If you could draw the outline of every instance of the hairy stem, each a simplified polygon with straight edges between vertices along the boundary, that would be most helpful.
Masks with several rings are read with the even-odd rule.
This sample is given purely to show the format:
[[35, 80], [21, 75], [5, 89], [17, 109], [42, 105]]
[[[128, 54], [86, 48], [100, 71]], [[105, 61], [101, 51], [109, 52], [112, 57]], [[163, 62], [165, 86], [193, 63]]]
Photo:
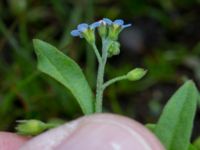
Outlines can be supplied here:
[[98, 112], [102, 112], [102, 107], [103, 95], [104, 87], [103, 89], [104, 79], [104, 75], [105, 67], [107, 60], [107, 50], [109, 46], [110, 45], [107, 45], [104, 41], [103, 39], [102, 46], [103, 44], [102, 52], [102, 56], [100, 61], [99, 64], [97, 76], [96, 95], [95, 111], [95, 112], [100, 113]]
[[92, 48], [93, 48], [98, 61], [99, 65], [102, 63], [102, 59], [100, 54], [97, 48], [95, 43], [92, 44]]
[[123, 76], [116, 77], [104, 83], [103, 88], [104, 91], [107, 87], [116, 82], [119, 81], [127, 79], [127, 75], [123, 75]]

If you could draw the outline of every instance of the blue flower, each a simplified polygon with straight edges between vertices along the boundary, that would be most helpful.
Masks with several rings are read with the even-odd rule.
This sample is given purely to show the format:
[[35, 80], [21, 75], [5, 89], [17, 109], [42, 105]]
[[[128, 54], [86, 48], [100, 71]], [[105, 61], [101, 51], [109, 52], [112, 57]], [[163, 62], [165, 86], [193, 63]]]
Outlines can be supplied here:
[[76, 37], [80, 36], [78, 37], [83, 38], [82, 32], [83, 32], [88, 29], [89, 25], [85, 23], [82, 23], [78, 25], [77, 28], [77, 29], [71, 31], [71, 35], [75, 37]]
[[75, 37], [85, 38], [90, 44], [93, 44], [95, 41], [95, 34], [94, 32], [96, 28], [100, 26], [100, 23], [99, 22], [95, 22], [89, 25], [85, 23], [82, 23], [77, 26], [77, 29], [71, 31], [71, 35]]
[[111, 25], [113, 23], [110, 19], [106, 18], [103, 18], [102, 22], [103, 20], [106, 24]]
[[94, 29], [100, 26], [100, 22], [98, 21], [93, 23], [89, 26], [91, 27], [89, 28]]
[[85, 23], [82, 23], [78, 25], [77, 28], [80, 32], [83, 32], [89, 28], [89, 25]]
[[128, 24], [124, 25], [124, 21], [121, 19], [116, 19], [113, 23], [113, 25], [115, 25], [119, 26], [123, 29], [131, 26], [131, 24]]
[[80, 36], [78, 37], [82, 38], [81, 33], [80, 34], [79, 30], [72, 30], [71, 33], [72, 36], [76, 37]]
[[108, 36], [109, 38], [113, 40], [117, 40], [119, 34], [123, 29], [131, 26], [131, 24], [124, 24], [124, 21], [121, 19], [117, 19], [113, 21], [109, 20], [111, 19], [105, 18], [102, 20], [107, 24], [109, 29]]
[[90, 25], [86, 24], [87, 23], [82, 23], [77, 26], [77, 29], [71, 31], [71, 35], [75, 37], [78, 37], [83, 38], [84, 37], [83, 34], [90, 30], [95, 30], [95, 28], [96, 28], [101, 24], [99, 22], [95, 22]]
[[98, 22], [101, 23], [105, 25], [107, 24], [108, 25], [114, 25], [119, 26], [123, 29], [131, 26], [131, 24], [128, 24], [124, 25], [124, 21], [121, 19], [117, 19], [113, 21], [107, 18], [104, 18]]

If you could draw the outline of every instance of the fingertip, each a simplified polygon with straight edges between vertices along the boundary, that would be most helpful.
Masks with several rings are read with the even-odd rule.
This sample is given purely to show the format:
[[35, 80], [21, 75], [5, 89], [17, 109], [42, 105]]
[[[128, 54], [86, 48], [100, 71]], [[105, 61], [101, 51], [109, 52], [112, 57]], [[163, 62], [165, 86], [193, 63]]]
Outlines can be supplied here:
[[147, 129], [139, 123], [129, 118], [122, 116], [110, 114], [96, 114], [82, 118], [81, 122], [77, 129], [55, 149], [64, 150], [68, 149], [72, 150], [83, 149], [93, 150], [91, 149], [100, 150], [111, 150], [109, 149], [118, 150], [132, 150], [134, 146], [134, 150], [164, 150], [164, 147], [160, 143], [158, 139]]
[[45, 149], [68, 150], [66, 149], [75, 150], [81, 149], [94, 150], [92, 149], [99, 150], [109, 150], [111, 149], [116, 150], [120, 149], [121, 150], [132, 150], [134, 146], [134, 150], [165, 150], [163, 146], [162, 146], [157, 138], [147, 129], [142, 125], [132, 119], [122, 116], [110, 114], [96, 114], [94, 115], [86, 116], [78, 119], [69, 123], [67, 123], [57, 128], [55, 128], [40, 135], [35, 137], [25, 144], [20, 150], [26, 150]]

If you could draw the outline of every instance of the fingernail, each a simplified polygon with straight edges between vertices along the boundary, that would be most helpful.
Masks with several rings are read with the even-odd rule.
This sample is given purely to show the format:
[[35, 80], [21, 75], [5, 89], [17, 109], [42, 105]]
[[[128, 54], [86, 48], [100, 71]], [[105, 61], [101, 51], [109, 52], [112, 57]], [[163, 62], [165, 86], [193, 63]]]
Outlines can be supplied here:
[[79, 150], [83, 149], [92, 150], [148, 150], [164, 150], [164, 149], [157, 139], [145, 128], [137, 122], [133, 121], [124, 117], [120, 117], [115, 115], [96, 115], [95, 117], [85, 118], [87, 119], [83, 120], [81, 124], [78, 129], [77, 129], [56, 148], [56, 149], [61, 150]]

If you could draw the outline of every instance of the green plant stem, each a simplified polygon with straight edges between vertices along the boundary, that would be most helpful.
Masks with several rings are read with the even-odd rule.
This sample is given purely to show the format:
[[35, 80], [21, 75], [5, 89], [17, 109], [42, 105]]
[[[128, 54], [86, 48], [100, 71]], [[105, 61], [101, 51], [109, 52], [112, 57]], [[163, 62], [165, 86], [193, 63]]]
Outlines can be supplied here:
[[99, 64], [97, 79], [96, 93], [96, 97], [95, 112], [97, 113], [102, 112], [102, 105], [103, 91], [103, 77], [104, 67], [102, 63]]
[[104, 83], [103, 88], [104, 90], [110, 85], [118, 81], [124, 80], [127, 79], [127, 76], [125, 75], [117, 77], [116, 77]]
[[97, 58], [99, 64], [103, 63], [102, 62], [102, 59], [100, 54], [97, 48], [95, 43], [93, 43], [92, 45], [92, 49], [93, 48]]
[[48, 123], [45, 125], [47, 129], [49, 129], [57, 127], [61, 125], [62, 124], [52, 123]]
[[102, 55], [101, 60], [100, 58], [99, 64], [97, 76], [96, 96], [95, 111], [97, 113], [98, 113], [102, 112], [102, 108], [103, 94], [104, 88], [103, 90], [104, 79], [104, 75], [105, 67], [107, 60], [107, 50], [109, 46], [110, 45], [105, 44], [103, 39], [102, 43], [103, 41]]

